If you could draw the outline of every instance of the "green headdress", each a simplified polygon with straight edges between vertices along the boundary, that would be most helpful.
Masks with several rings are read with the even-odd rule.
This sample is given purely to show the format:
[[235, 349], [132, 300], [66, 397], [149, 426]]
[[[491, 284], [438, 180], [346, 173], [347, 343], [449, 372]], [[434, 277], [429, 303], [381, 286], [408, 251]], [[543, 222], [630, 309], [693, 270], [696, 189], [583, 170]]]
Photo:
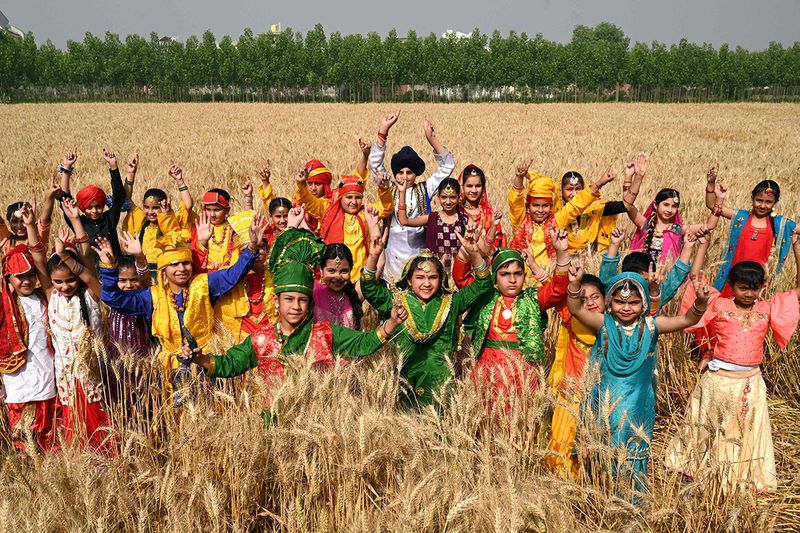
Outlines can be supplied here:
[[313, 296], [314, 280], [314, 270], [319, 263], [324, 246], [324, 242], [309, 231], [295, 228], [288, 228], [277, 237], [271, 249], [269, 261], [269, 268], [273, 275], [274, 291], [276, 295], [285, 292], [300, 292], [309, 296]]
[[506, 248], [502, 248], [497, 250], [493, 258], [491, 268], [492, 266], [492, 274], [493, 278], [496, 278], [499, 269], [503, 266], [510, 262], [520, 262], [524, 266], [525, 262], [521, 253], [516, 250]]

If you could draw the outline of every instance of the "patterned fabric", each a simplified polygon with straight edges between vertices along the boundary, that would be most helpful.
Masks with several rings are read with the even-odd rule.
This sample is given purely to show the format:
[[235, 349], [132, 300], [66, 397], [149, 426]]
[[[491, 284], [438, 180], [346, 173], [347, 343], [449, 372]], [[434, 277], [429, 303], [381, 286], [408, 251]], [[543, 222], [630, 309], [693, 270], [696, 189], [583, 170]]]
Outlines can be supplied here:
[[457, 255], [461, 245], [456, 233], [464, 234], [465, 228], [465, 220], [461, 215], [457, 216], [456, 222], [451, 224], [444, 222], [441, 218], [440, 213], [434, 211], [429, 214], [426, 229], [426, 245], [443, 263], [446, 272], [450, 272], [452, 268], [453, 257]]
[[[516, 337], [510, 350], [518, 350], [521, 354], [525, 361], [541, 363], [545, 358], [541, 321], [541, 316], [536, 288], [528, 288], [518, 295], [511, 304], [513, 320], [513, 330]], [[487, 341], [487, 335], [491, 327], [497, 328], [496, 320], [501, 312], [501, 301], [504, 297], [495, 289], [493, 296], [489, 299], [483, 298], [477, 302], [475, 308], [479, 309], [472, 342], [473, 353], [479, 360]]]

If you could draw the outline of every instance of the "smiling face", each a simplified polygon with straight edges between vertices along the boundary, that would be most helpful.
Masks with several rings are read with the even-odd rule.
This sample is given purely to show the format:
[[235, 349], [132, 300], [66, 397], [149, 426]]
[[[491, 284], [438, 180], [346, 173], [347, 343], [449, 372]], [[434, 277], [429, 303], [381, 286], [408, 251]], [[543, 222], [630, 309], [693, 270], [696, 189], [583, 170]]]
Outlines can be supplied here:
[[355, 192], [350, 192], [342, 197], [340, 201], [341, 206], [344, 211], [348, 214], [354, 215], [360, 211], [363, 205], [363, 195]]
[[277, 207], [270, 215], [272, 224], [280, 230], [282, 231], [286, 229], [288, 225], [288, 219], [289, 209], [285, 207]]
[[151, 223], [156, 223], [158, 220], [158, 214], [162, 212], [161, 206], [158, 200], [154, 196], [150, 196], [144, 199], [143, 206], [143, 210], [145, 214], [147, 220]]
[[203, 208], [205, 213], [209, 218], [212, 225], [218, 226], [224, 224], [227, 219], [228, 212], [229, 210], [224, 208], [218, 204], [206, 204]]
[[164, 274], [167, 280], [171, 283], [181, 287], [187, 286], [190, 280], [192, 273], [192, 261], [183, 261], [164, 266]]
[[349, 281], [352, 267], [348, 261], [340, 258], [341, 259], [328, 259], [323, 267], [321, 271], [321, 277], [322, 281], [328, 288], [334, 292], [342, 292]]
[[472, 205], [476, 206], [478, 205], [483, 194], [483, 185], [480, 176], [476, 175], [467, 177], [464, 181], [463, 188], [465, 199]]
[[274, 296], [275, 302], [281, 321], [294, 328], [300, 325], [305, 320], [308, 315], [310, 306], [310, 296], [299, 292], [285, 292]]
[[8, 222], [9, 222], [10, 230], [14, 236], [18, 239], [27, 239], [27, 230], [21, 217], [15, 216], [12, 215]]
[[412, 291], [422, 302], [426, 303], [432, 299], [438, 293], [442, 280], [434, 262], [432, 261], [423, 261], [418, 263], [412, 272], [410, 278], [410, 284]]
[[669, 198], [664, 200], [656, 205], [656, 212], [659, 221], [665, 223], [673, 223], [677, 214], [679, 213], [680, 201], [678, 198]]
[[50, 273], [50, 277], [53, 287], [62, 295], [69, 298], [75, 294], [79, 286], [80, 282], [79, 278], [65, 266], [60, 266]]
[[33, 269], [23, 274], [15, 274], [8, 276], [8, 281], [15, 293], [21, 296], [29, 296], [33, 294], [36, 289], [36, 284], [38, 280], [36, 272]]
[[562, 186], [562, 196], [564, 203], [571, 201], [578, 193], [582, 191], [584, 187], [582, 183], [579, 180], [576, 184], [572, 184], [568, 182]]
[[776, 203], [776, 199], [774, 195], [766, 192], [761, 192], [753, 196], [752, 201], [752, 210], [755, 215], [760, 218], [769, 216]]
[[451, 215], [457, 210], [459, 203], [459, 198], [457, 193], [451, 188], [449, 188], [444, 190], [439, 193], [439, 200], [443, 210], [446, 214]]
[[515, 297], [524, 289], [525, 273], [523, 265], [517, 261], [512, 261], [505, 264], [498, 269], [496, 277], [496, 286], [501, 295], [508, 297]]
[[93, 202], [83, 211], [84, 215], [90, 220], [94, 221], [99, 220], [105, 208], [105, 205], [95, 202]]
[[642, 315], [643, 309], [643, 301], [636, 288], [631, 288], [631, 292], [629, 298], [623, 298], [621, 294], [622, 289], [620, 288], [612, 295], [610, 307], [612, 315], [623, 325], [629, 325], [633, 323]]
[[552, 206], [552, 202], [553, 201], [541, 198], [528, 199], [527, 207], [528, 213], [534, 223], [541, 224], [545, 222], [551, 213]]
[[118, 272], [118, 280], [117, 284], [119, 289], [123, 291], [132, 291], [141, 288], [141, 280], [134, 267], [121, 267]]

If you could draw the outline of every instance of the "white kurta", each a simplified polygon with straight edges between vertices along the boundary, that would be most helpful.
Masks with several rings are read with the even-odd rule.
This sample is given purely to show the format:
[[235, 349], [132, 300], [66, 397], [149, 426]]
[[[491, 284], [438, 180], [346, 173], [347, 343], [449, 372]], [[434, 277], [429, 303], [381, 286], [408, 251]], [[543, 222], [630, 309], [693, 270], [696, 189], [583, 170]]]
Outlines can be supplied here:
[[[397, 219], [397, 192], [393, 183], [394, 197], [394, 212], [390, 219], [389, 234], [385, 252], [386, 263], [381, 277], [391, 283], [399, 281], [405, 264], [424, 249], [426, 241], [424, 227], [413, 228], [400, 225]], [[435, 195], [441, 182], [452, 174], [456, 163], [451, 153], [446, 148], [443, 154], [433, 153], [438, 166], [436, 170], [428, 179], [424, 181], [429, 199]], [[373, 177], [377, 182], [379, 173], [387, 171], [384, 163], [386, 146], [382, 147], [374, 141], [369, 158], [370, 166]], [[425, 206], [417, 201], [413, 188], [409, 188], [406, 192], [406, 213], [409, 218], [421, 216], [424, 212]]]
[[12, 373], [3, 375], [3, 382], [6, 393], [6, 403], [22, 403], [47, 400], [56, 396], [54, 361], [53, 354], [48, 344], [48, 335], [46, 327], [47, 309], [38, 295], [19, 296], [20, 307], [28, 324], [28, 350], [25, 364], [18, 370]]

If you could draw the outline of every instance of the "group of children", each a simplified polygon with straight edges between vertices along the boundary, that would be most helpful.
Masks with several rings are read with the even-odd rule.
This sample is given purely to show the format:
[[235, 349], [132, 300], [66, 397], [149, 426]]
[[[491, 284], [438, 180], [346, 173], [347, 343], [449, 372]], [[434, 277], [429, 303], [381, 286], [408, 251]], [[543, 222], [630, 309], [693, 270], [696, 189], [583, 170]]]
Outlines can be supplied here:
[[[168, 169], [181, 203], [174, 209], [165, 190], [147, 189], [139, 206], [133, 200], [139, 155], [129, 161], [123, 181], [115, 153], [103, 151], [110, 170], [112, 196], [92, 184], [71, 195], [70, 183], [78, 157], [74, 149], [63, 158], [38, 220], [34, 202], [12, 203], [0, 228], [3, 270], [0, 347], [0, 371], [13, 441], [21, 448], [46, 452], [66, 442], [114, 454], [107, 407], [131, 395], [132, 380], [112, 364], [123, 358], [158, 361], [163, 391], [177, 408], [184, 403], [186, 377], [212, 381], [254, 371], [266, 384], [265, 414], [277, 413], [273, 400], [293, 359], [302, 358], [318, 369], [370, 355], [389, 343], [401, 353], [401, 406], [447, 408], [450, 386], [465, 357], [473, 359], [469, 376], [485, 391], [487, 408], [509, 412], [520, 393], [542, 387], [541, 374], [558, 395], [550, 426], [548, 466], [565, 476], [576, 476], [593, 459], [576, 444], [576, 434], [590, 426], [622, 457], [604, 470], [612, 479], [627, 479], [634, 501], [646, 488], [655, 414], [658, 337], [676, 331], [694, 332], [701, 372], [682, 425], [667, 450], [666, 465], [690, 477], [713, 461], [730, 464], [724, 482], [767, 491], [777, 488], [765, 386], [759, 370], [769, 329], [780, 347], [787, 345], [800, 317], [797, 289], [775, 294], [766, 291], [767, 268], [774, 256], [779, 274], [790, 252], [800, 259], [800, 244], [794, 222], [772, 214], [781, 194], [777, 183], [767, 179], [752, 190], [752, 208], [735, 211], [724, 205], [728, 187], [718, 180], [718, 165], [708, 170], [706, 196], [709, 218], [695, 225], [682, 224], [679, 191], [662, 188], [641, 214], [635, 205], [649, 163], [643, 153], [625, 166], [620, 200], [601, 197], [601, 190], [616, 179], [611, 168], [591, 184], [571, 170], [557, 182], [520, 163], [507, 194], [512, 232], [507, 240], [500, 213], [488, 201], [486, 172], [470, 163], [455, 177], [456, 162], [427, 120], [423, 130], [439, 167], [425, 180], [425, 161], [408, 145], [391, 156], [389, 173], [384, 163], [390, 131], [400, 112], [384, 116], [372, 145], [359, 140], [360, 157], [354, 171], [334, 182], [334, 173], [315, 159], [296, 172], [293, 198], [275, 197], [269, 163], [260, 170], [257, 192], [267, 215], [257, 215], [252, 184], [243, 184], [244, 210], [233, 213], [230, 192], [214, 188], [204, 193], [197, 211], [180, 167]], [[711, 287], [702, 270], [711, 234], [721, 216], [732, 221], [720, 274]], [[626, 235], [617, 218], [626, 214], [636, 227], [627, 255], [619, 257]], [[554, 358], [545, 352], [546, 321], [559, 321]], [[664, 316], [661, 311], [685, 286], [680, 315]], [[51, 214], [57, 202], [66, 221], [50, 242]], [[584, 272], [588, 254], [602, 254], [599, 276]], [[375, 184], [378, 202], [363, 202], [369, 180]]]

